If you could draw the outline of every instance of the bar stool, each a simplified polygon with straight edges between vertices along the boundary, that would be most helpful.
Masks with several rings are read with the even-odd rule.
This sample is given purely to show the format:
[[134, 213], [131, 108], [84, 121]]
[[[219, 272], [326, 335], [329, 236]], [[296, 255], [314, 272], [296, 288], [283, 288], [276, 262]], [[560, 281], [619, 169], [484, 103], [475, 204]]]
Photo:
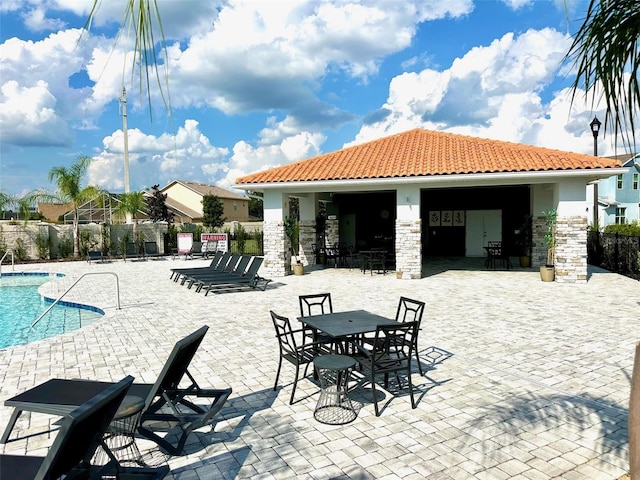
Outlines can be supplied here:
[[354, 406], [348, 396], [348, 384], [351, 372], [356, 364], [356, 360], [346, 355], [331, 354], [318, 356], [314, 360], [314, 366], [320, 381], [321, 390], [319, 399], [314, 412], [315, 419], [320, 422], [331, 425], [341, 425], [353, 421], [357, 416]]

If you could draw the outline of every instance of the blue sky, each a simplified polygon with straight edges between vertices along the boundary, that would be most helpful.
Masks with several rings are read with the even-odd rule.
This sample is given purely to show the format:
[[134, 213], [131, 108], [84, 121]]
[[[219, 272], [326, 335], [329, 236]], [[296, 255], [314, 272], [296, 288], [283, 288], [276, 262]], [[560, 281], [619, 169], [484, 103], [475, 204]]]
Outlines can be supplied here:
[[[80, 154], [93, 157], [86, 181], [116, 193], [124, 191], [123, 126], [119, 98], [123, 85], [127, 90], [127, 118], [131, 190], [138, 190], [180, 179], [231, 187], [239, 176], [418, 127], [592, 154], [594, 141], [588, 125], [595, 115], [604, 121], [604, 110], [587, 102], [582, 95], [570, 106], [571, 65], [561, 64], [586, 8], [586, 1], [462, 0], [273, 1], [158, 0], [169, 54], [169, 90], [173, 114], [169, 117], [154, 85], [152, 89], [152, 112], [131, 77], [132, 54], [126, 41], [114, 42], [124, 10], [124, 0], [102, 1], [90, 33], [80, 37], [92, 2], [88, 0], [10, 0], [0, 3], [0, 191], [20, 195], [37, 188], [54, 189], [47, 177], [51, 167], [71, 165]], [[600, 155], [615, 155], [612, 136], [599, 136]]]

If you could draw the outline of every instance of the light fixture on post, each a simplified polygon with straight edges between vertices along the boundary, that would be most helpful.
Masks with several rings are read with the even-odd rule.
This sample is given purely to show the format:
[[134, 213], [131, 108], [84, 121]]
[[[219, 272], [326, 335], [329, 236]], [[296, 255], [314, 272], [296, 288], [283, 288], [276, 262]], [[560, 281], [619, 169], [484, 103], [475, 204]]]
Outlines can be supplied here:
[[[598, 223], [598, 218], [599, 214], [598, 207], [598, 180], [593, 185], [593, 227], [595, 231], [598, 231], [599, 226]], [[593, 142], [594, 156], [598, 156], [597, 141], [598, 136], [601, 125], [601, 122], [594, 115], [594, 119], [591, 121], [590, 126], [593, 136]]]

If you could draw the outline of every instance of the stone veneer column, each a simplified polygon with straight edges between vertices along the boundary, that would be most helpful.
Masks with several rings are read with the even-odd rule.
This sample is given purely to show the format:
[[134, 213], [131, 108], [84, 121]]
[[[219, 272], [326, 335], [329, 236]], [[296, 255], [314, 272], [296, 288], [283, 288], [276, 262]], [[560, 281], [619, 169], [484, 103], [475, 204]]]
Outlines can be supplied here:
[[555, 263], [556, 271], [555, 280], [560, 283], [587, 283], [587, 216], [571, 216], [569, 217], [558, 217], [556, 225], [556, 240]]
[[327, 219], [326, 222], [325, 235], [326, 233], [325, 246], [328, 247], [332, 247], [339, 242], [339, 220], [331, 220]]
[[[558, 217], [556, 224], [555, 271], [555, 281], [562, 283], [587, 283], [587, 216], [570, 216], [568, 217]], [[544, 238], [546, 227], [544, 217], [534, 217], [533, 224], [532, 268], [538, 268], [546, 264], [547, 254], [547, 248]]]
[[421, 219], [409, 220], [399, 220], [397, 219], [395, 223], [395, 254], [396, 272], [402, 272], [402, 279], [420, 279], [422, 274], [421, 269], [422, 265], [421, 260]]
[[266, 277], [273, 276], [280, 277], [289, 274], [287, 266], [289, 265], [288, 256], [285, 252], [289, 252], [288, 241], [284, 232], [284, 225], [282, 221], [266, 221], [263, 223], [264, 237], [264, 261], [261, 267], [260, 275]]
[[315, 221], [299, 221], [299, 243], [300, 247], [299, 256], [301, 262], [306, 265], [315, 264], [315, 259], [313, 256], [312, 244], [316, 242], [316, 225]]

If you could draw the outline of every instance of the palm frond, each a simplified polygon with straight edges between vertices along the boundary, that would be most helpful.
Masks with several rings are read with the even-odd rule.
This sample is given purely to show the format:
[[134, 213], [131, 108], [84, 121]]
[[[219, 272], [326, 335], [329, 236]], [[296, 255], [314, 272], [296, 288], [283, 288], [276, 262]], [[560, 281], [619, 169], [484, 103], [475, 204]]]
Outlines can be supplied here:
[[605, 120], [605, 133], [608, 125], [612, 130], [616, 139], [619, 133], [627, 147], [632, 147], [635, 143], [635, 132], [636, 116], [640, 111], [640, 85], [638, 79], [638, 70], [640, 62], [639, 38], [640, 32], [640, 2], [636, 0], [590, 0], [585, 19], [574, 37], [573, 42], [565, 58], [576, 66], [576, 77], [572, 85], [573, 91], [571, 101], [575, 101], [577, 92], [583, 88], [591, 100], [592, 107], [603, 99], [606, 107]]

